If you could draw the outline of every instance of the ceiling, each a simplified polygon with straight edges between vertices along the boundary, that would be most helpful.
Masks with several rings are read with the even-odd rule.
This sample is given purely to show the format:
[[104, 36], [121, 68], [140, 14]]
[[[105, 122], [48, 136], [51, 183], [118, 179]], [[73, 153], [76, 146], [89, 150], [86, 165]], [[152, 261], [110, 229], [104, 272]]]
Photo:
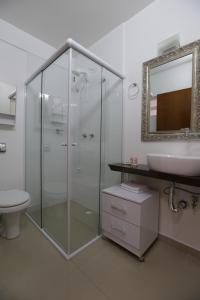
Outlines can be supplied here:
[[66, 39], [70, 37], [87, 47], [89, 46], [120, 24], [125, 21], [151, 3], [154, 0], [0, 0], [0, 18], [38, 38], [57, 48], [64, 43]]

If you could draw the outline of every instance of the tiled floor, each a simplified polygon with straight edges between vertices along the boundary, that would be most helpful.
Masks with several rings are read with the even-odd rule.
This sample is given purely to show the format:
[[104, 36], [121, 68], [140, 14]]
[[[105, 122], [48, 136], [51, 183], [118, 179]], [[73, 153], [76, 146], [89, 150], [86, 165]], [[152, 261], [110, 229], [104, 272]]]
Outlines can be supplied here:
[[57, 251], [25, 217], [22, 226], [22, 233], [19, 239], [9, 240], [0, 239], [0, 300], [106, 300], [180, 300], [200, 300], [200, 260], [173, 247], [160, 240], [152, 247], [147, 255], [144, 263], [140, 263], [134, 256], [108, 241], [101, 239], [75, 257], [71, 261], [66, 261]]
[[[93, 239], [98, 235], [99, 223], [99, 215], [95, 212], [88, 209], [82, 206], [76, 202], [71, 200], [70, 205], [70, 248], [72, 252], [78, 249]], [[58, 204], [43, 208], [43, 223], [46, 230], [58, 243], [66, 249], [67, 248], [67, 237], [68, 233], [67, 228], [68, 225], [67, 220], [67, 202]], [[32, 218], [40, 224], [40, 210], [38, 210], [29, 212]], [[86, 212], [89, 211], [89, 214]]]

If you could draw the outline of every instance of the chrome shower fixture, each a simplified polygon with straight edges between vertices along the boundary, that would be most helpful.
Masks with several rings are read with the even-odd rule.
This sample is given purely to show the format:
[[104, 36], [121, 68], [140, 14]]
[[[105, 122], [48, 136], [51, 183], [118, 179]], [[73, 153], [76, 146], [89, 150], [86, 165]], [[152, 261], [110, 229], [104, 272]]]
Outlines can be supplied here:
[[72, 70], [72, 74], [74, 75], [74, 80], [73, 78], [74, 84], [74, 88], [77, 93], [81, 92], [85, 89], [88, 82], [88, 73], [86, 71], [78, 70]]
[[72, 72], [74, 75], [79, 77], [79, 76], [83, 75], [87, 76], [88, 74], [86, 71], [82, 70], [72, 70]]

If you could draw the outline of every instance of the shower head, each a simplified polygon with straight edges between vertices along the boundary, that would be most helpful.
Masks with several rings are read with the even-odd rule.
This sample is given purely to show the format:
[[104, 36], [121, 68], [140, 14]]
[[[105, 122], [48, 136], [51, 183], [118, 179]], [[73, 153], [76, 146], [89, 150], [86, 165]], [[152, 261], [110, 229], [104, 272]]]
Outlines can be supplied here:
[[72, 72], [74, 75], [79, 77], [79, 76], [83, 75], [87, 76], [88, 73], [84, 70], [72, 70]]
[[86, 88], [88, 81], [88, 73], [84, 70], [79, 69], [77, 70], [72, 70], [72, 74], [74, 75], [73, 82], [74, 80], [74, 89], [76, 92], [80, 92], [84, 90]]

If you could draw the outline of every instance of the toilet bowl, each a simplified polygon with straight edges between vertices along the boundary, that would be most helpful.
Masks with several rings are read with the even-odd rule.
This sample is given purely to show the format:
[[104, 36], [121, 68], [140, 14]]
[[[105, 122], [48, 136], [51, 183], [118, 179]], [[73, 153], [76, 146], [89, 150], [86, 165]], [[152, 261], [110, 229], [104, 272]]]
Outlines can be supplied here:
[[9, 190], [5, 191], [0, 191], [0, 214], [2, 218], [1, 231], [1, 236], [6, 238], [7, 239], [12, 239], [17, 237], [20, 233], [20, 212], [25, 209], [29, 206], [31, 201], [28, 193], [24, 191], [16, 190]]

